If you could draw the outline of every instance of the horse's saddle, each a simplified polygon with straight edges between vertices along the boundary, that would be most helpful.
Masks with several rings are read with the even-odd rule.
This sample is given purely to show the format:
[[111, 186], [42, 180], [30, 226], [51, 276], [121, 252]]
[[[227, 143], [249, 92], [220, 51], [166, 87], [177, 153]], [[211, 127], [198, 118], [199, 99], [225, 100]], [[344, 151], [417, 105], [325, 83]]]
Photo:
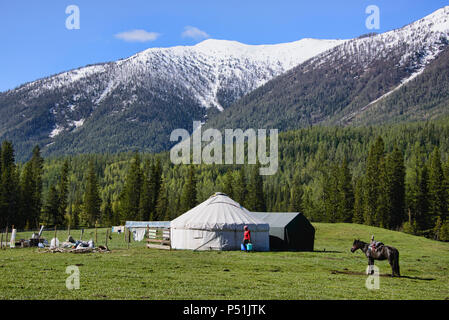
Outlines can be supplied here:
[[372, 243], [371, 243], [369, 247], [370, 250], [375, 251], [379, 249], [383, 246], [385, 245], [382, 242], [376, 241]]

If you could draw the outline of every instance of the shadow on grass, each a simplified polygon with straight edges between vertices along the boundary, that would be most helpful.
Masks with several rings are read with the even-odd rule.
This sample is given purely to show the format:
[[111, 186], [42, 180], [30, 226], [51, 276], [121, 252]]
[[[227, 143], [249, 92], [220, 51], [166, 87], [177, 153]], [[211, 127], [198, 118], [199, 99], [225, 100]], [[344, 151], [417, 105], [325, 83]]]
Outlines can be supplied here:
[[[435, 278], [426, 278], [410, 276], [406, 276], [394, 277], [390, 274], [380, 274], [381, 277], [400, 278], [408, 279], [417, 280], [429, 281], [436, 280]], [[332, 269], [331, 274], [337, 274], [356, 275], [367, 276], [367, 274], [363, 272], [343, 271], [333, 270]]]
[[317, 253], [344, 253], [341, 251], [333, 251], [319, 250], [315, 250], [312, 252]]

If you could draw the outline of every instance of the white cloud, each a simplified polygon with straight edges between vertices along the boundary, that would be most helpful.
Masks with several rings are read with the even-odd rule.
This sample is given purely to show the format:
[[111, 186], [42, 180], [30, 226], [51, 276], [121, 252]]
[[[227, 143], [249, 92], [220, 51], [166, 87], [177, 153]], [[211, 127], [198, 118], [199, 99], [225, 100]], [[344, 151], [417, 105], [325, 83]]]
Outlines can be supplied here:
[[182, 37], [188, 37], [192, 38], [196, 40], [206, 39], [210, 37], [211, 36], [204, 31], [192, 26], [187, 26], [184, 28], [184, 32], [182, 33]]
[[147, 42], [156, 40], [160, 35], [159, 33], [153, 32], [148, 32], [144, 30], [140, 29], [136, 30], [133, 30], [119, 33], [115, 35], [116, 38], [129, 42]]

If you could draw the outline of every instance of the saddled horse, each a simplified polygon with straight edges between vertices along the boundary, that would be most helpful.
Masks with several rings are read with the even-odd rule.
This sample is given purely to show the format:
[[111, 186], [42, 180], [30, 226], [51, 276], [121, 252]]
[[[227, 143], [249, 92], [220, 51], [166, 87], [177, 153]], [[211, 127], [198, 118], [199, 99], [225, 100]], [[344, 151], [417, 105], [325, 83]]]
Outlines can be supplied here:
[[359, 240], [354, 240], [353, 247], [352, 245], [351, 252], [353, 253], [359, 249], [364, 252], [364, 253], [368, 259], [368, 264], [370, 268], [371, 274], [374, 272], [372, 266], [374, 266], [374, 260], [388, 260], [389, 263], [392, 269], [392, 275], [393, 277], [397, 276], [400, 277], [399, 258], [399, 252], [396, 248], [389, 246], [384, 245], [379, 248], [375, 250], [371, 249], [369, 244]]

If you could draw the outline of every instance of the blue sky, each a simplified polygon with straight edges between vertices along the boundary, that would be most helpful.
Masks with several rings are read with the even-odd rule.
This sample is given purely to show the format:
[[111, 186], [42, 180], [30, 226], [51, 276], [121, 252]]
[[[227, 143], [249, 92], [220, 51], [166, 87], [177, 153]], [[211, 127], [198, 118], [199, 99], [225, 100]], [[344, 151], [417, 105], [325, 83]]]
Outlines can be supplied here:
[[[115, 60], [129, 56], [150, 47], [164, 47], [178, 45], [194, 45], [206, 37], [239, 41], [248, 44], [268, 44], [295, 41], [302, 38], [341, 39], [352, 38], [370, 32], [365, 26], [367, 15], [364, 11], [368, 5], [377, 5], [380, 9], [380, 32], [398, 28], [423, 17], [444, 6], [449, 5], [448, 1], [432, 0], [421, 1], [399, 0], [343, 0], [279, 0], [275, 1], [253, 0], [166, 0], [162, 1], [144, 0], [75, 0], [5, 1], [1, 0], [0, 5], [0, 91], [11, 89], [26, 82], [63, 71], [90, 64]], [[66, 29], [66, 7], [74, 4], [80, 9], [80, 30], [70, 30]], [[129, 37], [132, 30], [145, 30], [137, 32], [137, 39], [146, 39], [146, 42], [130, 42]]]

